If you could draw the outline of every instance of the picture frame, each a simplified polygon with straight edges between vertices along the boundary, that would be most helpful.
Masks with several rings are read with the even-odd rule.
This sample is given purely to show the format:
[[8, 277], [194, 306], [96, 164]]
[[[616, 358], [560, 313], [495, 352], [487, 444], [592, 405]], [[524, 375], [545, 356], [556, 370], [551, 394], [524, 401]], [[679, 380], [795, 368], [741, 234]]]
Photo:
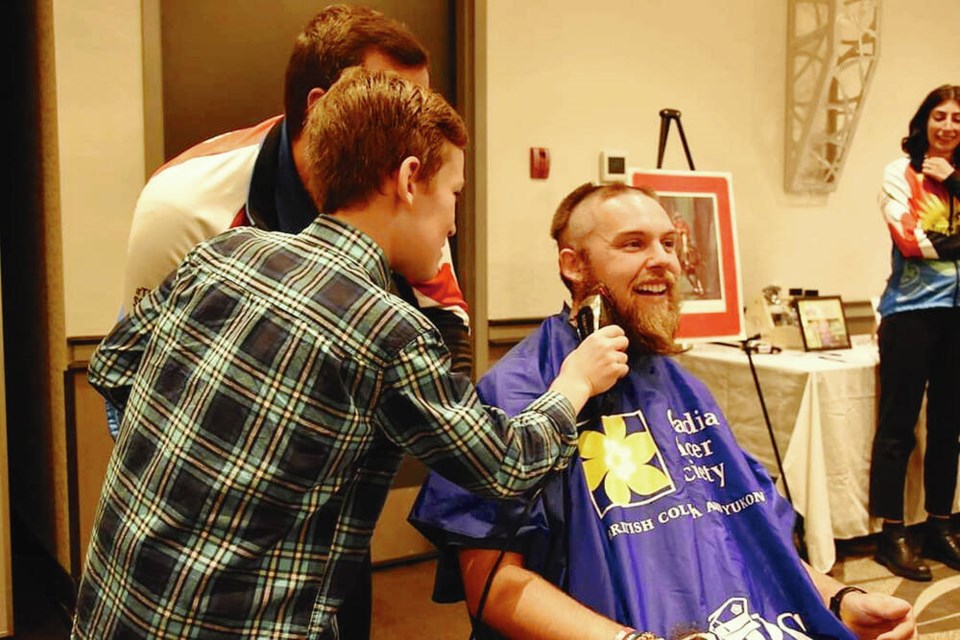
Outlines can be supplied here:
[[678, 281], [683, 300], [677, 340], [681, 342], [699, 342], [725, 340], [742, 340], [745, 336], [745, 329], [740, 266], [732, 190], [732, 177], [730, 173], [715, 172], [630, 169], [629, 184], [638, 187], [646, 186], [656, 191], [661, 203], [679, 228], [677, 251], [682, 273]]
[[848, 327], [840, 296], [819, 296], [815, 297], [801, 297], [794, 300], [796, 307], [805, 351], [817, 351], [849, 349], [852, 345]]

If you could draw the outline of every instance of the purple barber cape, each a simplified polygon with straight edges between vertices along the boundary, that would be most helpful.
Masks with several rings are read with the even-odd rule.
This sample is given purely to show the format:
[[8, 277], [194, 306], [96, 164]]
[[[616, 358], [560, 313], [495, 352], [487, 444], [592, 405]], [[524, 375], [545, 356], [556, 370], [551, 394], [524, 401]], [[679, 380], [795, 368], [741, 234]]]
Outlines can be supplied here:
[[[425, 482], [409, 520], [444, 552], [434, 598], [445, 600], [463, 598], [454, 554], [459, 547], [500, 548], [515, 528], [519, 529], [511, 549], [525, 554], [525, 565], [591, 608], [626, 625], [667, 637], [692, 631], [706, 632], [716, 639], [854, 638], [853, 634], [826, 609], [792, 546], [793, 511], [777, 492], [764, 468], [738, 446], [718, 406], [705, 386], [668, 357], [653, 356], [631, 361], [631, 373], [600, 399], [591, 401], [581, 414], [579, 454], [566, 471], [548, 480], [537, 502], [521, 523], [522, 502], [482, 500], [433, 473]], [[514, 415], [545, 391], [578, 340], [565, 312], [550, 318], [495, 365], [478, 386], [482, 400]]]

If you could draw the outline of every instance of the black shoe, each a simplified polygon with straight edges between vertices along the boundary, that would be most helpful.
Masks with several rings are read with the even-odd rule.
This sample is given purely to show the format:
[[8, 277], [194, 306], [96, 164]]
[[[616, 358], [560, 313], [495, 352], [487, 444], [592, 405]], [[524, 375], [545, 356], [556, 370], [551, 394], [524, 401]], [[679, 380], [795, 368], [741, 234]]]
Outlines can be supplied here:
[[888, 532], [884, 531], [879, 537], [877, 549], [875, 556], [876, 561], [885, 566], [895, 574], [910, 580], [925, 582], [932, 580], [932, 574], [929, 567], [914, 551], [910, 545], [905, 532]]
[[951, 533], [947, 530], [940, 530], [928, 529], [923, 546], [922, 555], [941, 562], [954, 570], [960, 571], [960, 541], [957, 536]]

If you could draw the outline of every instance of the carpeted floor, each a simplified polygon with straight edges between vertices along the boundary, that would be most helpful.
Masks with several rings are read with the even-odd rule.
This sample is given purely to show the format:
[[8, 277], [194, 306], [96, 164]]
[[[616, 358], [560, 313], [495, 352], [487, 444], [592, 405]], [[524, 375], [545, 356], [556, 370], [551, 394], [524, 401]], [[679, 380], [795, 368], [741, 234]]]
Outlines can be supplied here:
[[928, 561], [933, 573], [934, 581], [925, 583], [910, 581], [893, 575], [884, 567], [873, 560], [874, 542], [871, 537], [857, 540], [838, 542], [838, 555], [843, 559], [831, 572], [838, 580], [870, 590], [893, 594], [913, 603], [920, 633], [924, 639], [960, 639], [960, 573], [938, 562]]

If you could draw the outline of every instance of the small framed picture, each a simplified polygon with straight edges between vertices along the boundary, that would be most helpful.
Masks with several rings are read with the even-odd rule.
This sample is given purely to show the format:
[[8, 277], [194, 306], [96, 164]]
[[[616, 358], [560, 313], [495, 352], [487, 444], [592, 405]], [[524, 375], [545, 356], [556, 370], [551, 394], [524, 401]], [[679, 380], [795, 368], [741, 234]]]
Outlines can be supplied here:
[[805, 351], [831, 350], [851, 348], [851, 343], [841, 298], [837, 296], [826, 296], [824, 297], [801, 297], [794, 300], [797, 309]]

